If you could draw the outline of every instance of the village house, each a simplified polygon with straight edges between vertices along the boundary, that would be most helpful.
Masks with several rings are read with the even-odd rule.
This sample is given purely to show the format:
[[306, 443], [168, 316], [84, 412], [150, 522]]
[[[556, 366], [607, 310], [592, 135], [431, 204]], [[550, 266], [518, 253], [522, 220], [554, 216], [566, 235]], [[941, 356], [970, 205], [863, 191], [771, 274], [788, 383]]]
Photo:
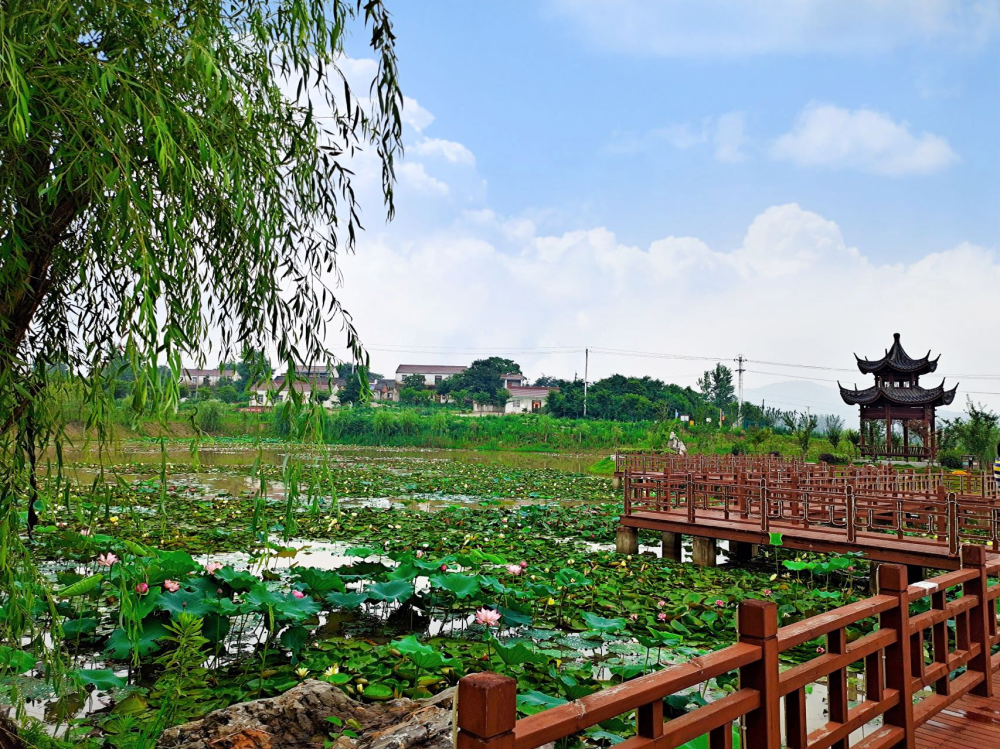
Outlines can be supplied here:
[[527, 385], [527, 379], [524, 375], [515, 373], [510, 373], [501, 375], [501, 379], [503, 383], [503, 387], [508, 389], [512, 387], [522, 387]]
[[219, 385], [220, 381], [225, 378], [235, 380], [239, 380], [240, 376], [235, 369], [206, 369], [182, 368], [179, 380], [179, 384], [197, 388], [197, 387], [208, 386], [214, 387]]
[[444, 380], [454, 375], [459, 374], [467, 370], [468, 366], [438, 365], [424, 365], [402, 364], [397, 367], [395, 381], [400, 384], [405, 377], [412, 375], [419, 375], [423, 377], [425, 386], [434, 388]]
[[479, 414], [506, 414], [537, 413], [544, 408], [548, 395], [559, 389], [552, 387], [512, 386], [506, 388], [510, 394], [504, 406], [497, 406], [473, 402], [473, 412]]
[[328, 408], [340, 404], [336, 394], [344, 387], [346, 381], [341, 378], [330, 378], [316, 377], [297, 379], [288, 386], [284, 376], [279, 376], [273, 380], [260, 382], [253, 385], [249, 391], [250, 399], [250, 406], [263, 406], [274, 405], [290, 400], [292, 391], [299, 394], [304, 403], [315, 398], [320, 400]]
[[392, 379], [384, 378], [378, 379], [371, 383], [370, 387], [373, 401], [398, 401], [398, 394], [396, 388], [396, 381]]

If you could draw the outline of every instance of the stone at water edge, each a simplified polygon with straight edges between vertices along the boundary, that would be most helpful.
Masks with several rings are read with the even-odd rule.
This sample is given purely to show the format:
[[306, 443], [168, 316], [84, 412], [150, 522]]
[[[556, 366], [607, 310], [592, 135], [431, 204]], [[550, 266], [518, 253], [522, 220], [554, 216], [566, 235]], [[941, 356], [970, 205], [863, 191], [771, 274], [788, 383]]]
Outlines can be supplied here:
[[316, 680], [307, 680], [279, 696], [236, 704], [213, 712], [201, 719], [166, 730], [156, 744], [162, 749], [322, 749], [329, 735], [340, 730], [325, 719], [335, 715], [343, 721], [356, 720], [362, 727], [357, 739], [342, 737], [335, 744], [342, 749], [452, 749], [452, 703], [455, 690], [450, 689], [426, 700], [399, 699], [380, 703], [361, 703], [351, 698], [338, 687]]

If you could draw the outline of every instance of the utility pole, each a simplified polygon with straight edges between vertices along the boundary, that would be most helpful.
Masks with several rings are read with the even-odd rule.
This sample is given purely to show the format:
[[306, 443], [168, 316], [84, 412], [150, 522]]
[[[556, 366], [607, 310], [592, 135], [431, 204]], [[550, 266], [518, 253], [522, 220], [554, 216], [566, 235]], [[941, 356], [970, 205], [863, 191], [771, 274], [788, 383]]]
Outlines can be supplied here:
[[583, 416], [587, 417], [587, 407], [588, 385], [589, 357], [589, 348], [585, 348], [585, 365], [584, 388]]
[[745, 370], [743, 365], [745, 360], [742, 354], [737, 357], [738, 367], [738, 407], [737, 426], [742, 428], [743, 424], [742, 419], [742, 409], [744, 396], [743, 375]]

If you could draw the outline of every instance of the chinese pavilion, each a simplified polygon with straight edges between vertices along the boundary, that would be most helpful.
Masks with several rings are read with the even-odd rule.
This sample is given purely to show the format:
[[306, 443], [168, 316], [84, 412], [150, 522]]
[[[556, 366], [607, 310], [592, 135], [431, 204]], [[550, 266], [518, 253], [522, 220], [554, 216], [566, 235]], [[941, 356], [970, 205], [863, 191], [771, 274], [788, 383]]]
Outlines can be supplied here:
[[[931, 361], [930, 352], [922, 358], [912, 359], [901, 346], [899, 333], [895, 333], [893, 346], [877, 361], [862, 360], [855, 355], [859, 369], [863, 374], [875, 376], [875, 386], [862, 389], [850, 389], [840, 386], [841, 396], [846, 404], [860, 406], [861, 454], [869, 457], [933, 460], [936, 456], [935, 411], [936, 407], [950, 405], [954, 400], [957, 387], [946, 391], [944, 380], [934, 388], [920, 387], [919, 377], [937, 370], [939, 356]], [[893, 422], [900, 422], [902, 429], [902, 444], [893, 444]], [[884, 422], [884, 444], [881, 439], [876, 422]], [[910, 433], [918, 434], [921, 444], [911, 445]]]

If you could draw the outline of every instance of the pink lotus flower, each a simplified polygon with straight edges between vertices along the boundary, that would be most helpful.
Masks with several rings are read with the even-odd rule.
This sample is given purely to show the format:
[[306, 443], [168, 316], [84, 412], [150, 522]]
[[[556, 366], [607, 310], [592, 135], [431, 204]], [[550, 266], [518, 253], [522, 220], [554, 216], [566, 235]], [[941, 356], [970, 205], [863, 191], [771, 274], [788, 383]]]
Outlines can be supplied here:
[[149, 587], [146, 582], [139, 582], [135, 587], [136, 593], [140, 595], [144, 595], [148, 593]]
[[180, 588], [180, 584], [175, 581], [167, 579], [163, 583], [163, 588], [169, 592], [177, 592]]
[[726, 605], [724, 601], [718, 598], [715, 602], [715, 606], [718, 607], [723, 607]]
[[100, 554], [97, 559], [97, 565], [105, 567], [111, 567], [120, 560], [118, 558], [113, 552], [108, 552], [105, 554]]
[[475, 619], [476, 623], [489, 627], [498, 625], [501, 619], [501, 615], [498, 611], [489, 609], [484, 607], [477, 610]]
[[848, 572], [854, 572], [855, 570], [856, 569], [852, 566], [849, 566], [846, 568]]
[[660, 601], [657, 601], [656, 605], [661, 608], [665, 606], [666, 602], [663, 600], [659, 600]]
[[204, 569], [207, 574], [212, 575], [219, 570], [223, 568], [222, 564], [216, 561], [212, 561], [204, 564]]
[[635, 613], [634, 613], [629, 616], [630, 620], [634, 621], [638, 621], [639, 615]]
[[657, 619], [662, 622], [662, 621], [666, 621], [667, 617], [666, 613], [662, 612], [657, 615]]
[[292, 593], [293, 597], [297, 599], [301, 599], [305, 598], [305, 594], [303, 591], [299, 590], [293, 590]]
[[761, 593], [765, 596], [770, 596], [773, 594], [772, 593], [771, 589], [764, 589]]
[[523, 569], [518, 565], [513, 564], [505, 566], [508, 573], [514, 576], [520, 575]]
[[424, 552], [421, 550], [417, 550], [416, 555], [417, 558], [421, 558], [424, 556]]
[[449, 571], [448, 570], [448, 568], [447, 564], [442, 564], [440, 567], [440, 571], [445, 572]]
[[825, 648], [821, 646], [819, 646], [816, 648], [816, 652], [821, 654], [825, 653]]
[[526, 569], [528, 566], [528, 564], [526, 560], [522, 560], [518, 563], [522, 569]]
[[90, 534], [90, 530], [86, 528], [79, 530], [80, 535], [85, 536], [89, 536]]

